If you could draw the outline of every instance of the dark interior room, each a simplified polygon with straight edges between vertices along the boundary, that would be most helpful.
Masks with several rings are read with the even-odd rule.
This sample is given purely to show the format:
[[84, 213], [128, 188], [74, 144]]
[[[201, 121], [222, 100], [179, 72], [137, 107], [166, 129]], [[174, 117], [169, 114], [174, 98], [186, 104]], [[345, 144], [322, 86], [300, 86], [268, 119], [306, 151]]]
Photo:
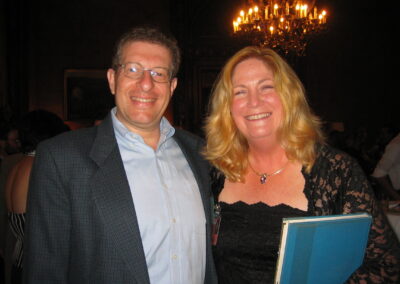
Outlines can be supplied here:
[[0, 0], [0, 284], [43, 283], [193, 283], [394, 283], [400, 280], [400, 112], [396, 78], [395, 8], [374, 0], [68, 0]]
[[[163, 26], [175, 35], [183, 52], [183, 63], [178, 75], [179, 84], [169, 109], [169, 114], [175, 125], [202, 135], [202, 126], [212, 85], [224, 61], [244, 45], [232, 37], [232, 20], [245, 2], [240, 0], [200, 1], [165, 0], [145, 1], [71, 1], [57, 2], [45, 0], [38, 2], [15, 0], [1, 1], [0, 28], [0, 107], [17, 117], [31, 110], [40, 108], [55, 112], [65, 120], [86, 124], [105, 111], [113, 104], [113, 97], [109, 94], [104, 72], [109, 67], [114, 43], [121, 33], [138, 24], [151, 24]], [[360, 1], [330, 0], [318, 0], [317, 5], [328, 11], [327, 30], [314, 38], [308, 45], [305, 56], [287, 58], [288, 62], [293, 66], [305, 86], [309, 101], [315, 113], [326, 123], [338, 122], [348, 131], [364, 125], [373, 132], [385, 125], [399, 121], [399, 114], [396, 110], [394, 84], [385, 68], [385, 63], [391, 48], [388, 29], [389, 23], [377, 20], [380, 16], [376, 0]], [[91, 92], [84, 92], [74, 87], [82, 77], [91, 77], [86, 83]]]

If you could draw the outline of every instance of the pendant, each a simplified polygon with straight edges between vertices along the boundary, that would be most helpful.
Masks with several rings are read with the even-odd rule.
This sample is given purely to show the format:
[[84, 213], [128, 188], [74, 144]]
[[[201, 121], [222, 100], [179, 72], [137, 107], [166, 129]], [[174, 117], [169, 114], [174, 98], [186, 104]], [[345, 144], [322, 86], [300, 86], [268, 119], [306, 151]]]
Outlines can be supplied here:
[[261, 173], [260, 182], [261, 184], [265, 184], [267, 180], [267, 174], [263, 173], [262, 175]]

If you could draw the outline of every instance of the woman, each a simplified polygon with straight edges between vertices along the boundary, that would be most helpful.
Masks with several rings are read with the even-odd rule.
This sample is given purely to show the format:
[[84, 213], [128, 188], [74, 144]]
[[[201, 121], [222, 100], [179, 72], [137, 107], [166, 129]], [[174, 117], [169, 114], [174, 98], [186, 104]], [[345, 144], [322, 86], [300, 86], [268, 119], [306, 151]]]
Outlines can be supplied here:
[[345, 214], [366, 211], [374, 217], [364, 263], [349, 279], [347, 283], [398, 283], [400, 250], [396, 238], [374, 200], [372, 190], [358, 164], [347, 155], [325, 145], [318, 118], [312, 114], [305, 97], [303, 86], [294, 72], [283, 59], [272, 50], [258, 47], [246, 47], [238, 52], [226, 63], [213, 90], [210, 113], [206, 125], [207, 146], [204, 155], [218, 169], [214, 173], [214, 192], [222, 218], [218, 236], [215, 240], [214, 253], [220, 283], [273, 283], [281, 228], [282, 218], [299, 216]]
[[24, 156], [11, 170], [7, 178], [5, 190], [5, 196], [10, 227], [16, 239], [14, 250], [11, 279], [12, 284], [21, 283], [23, 252], [23, 244], [26, 204], [28, 192], [29, 178], [35, 154], [35, 149], [40, 142], [63, 132], [69, 129], [58, 116], [50, 112], [42, 110], [38, 110], [28, 113], [22, 120], [19, 129], [20, 138], [22, 149]]

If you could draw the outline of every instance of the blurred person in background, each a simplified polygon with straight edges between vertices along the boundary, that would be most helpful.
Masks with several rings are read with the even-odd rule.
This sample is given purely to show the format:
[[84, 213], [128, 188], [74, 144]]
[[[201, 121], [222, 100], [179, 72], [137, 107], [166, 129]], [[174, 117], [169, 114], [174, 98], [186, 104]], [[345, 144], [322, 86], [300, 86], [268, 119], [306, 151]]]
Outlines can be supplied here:
[[43, 110], [35, 110], [27, 114], [22, 120], [19, 127], [19, 133], [21, 144], [21, 151], [23, 155], [22, 159], [12, 168], [8, 175], [5, 188], [5, 198], [8, 214], [9, 225], [16, 239], [12, 261], [11, 283], [16, 284], [21, 283], [22, 271], [23, 249], [23, 245], [25, 218], [30, 173], [35, 156], [35, 151], [38, 143], [61, 133], [70, 130], [58, 116], [50, 112]]

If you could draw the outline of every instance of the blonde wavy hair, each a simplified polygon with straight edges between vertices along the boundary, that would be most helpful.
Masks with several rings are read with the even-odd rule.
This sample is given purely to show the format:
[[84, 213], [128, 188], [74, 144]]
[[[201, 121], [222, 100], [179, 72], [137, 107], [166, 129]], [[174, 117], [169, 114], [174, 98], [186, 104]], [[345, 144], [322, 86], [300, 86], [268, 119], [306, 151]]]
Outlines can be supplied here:
[[250, 58], [256, 58], [265, 63], [272, 71], [274, 75], [275, 88], [281, 100], [283, 107], [283, 116], [281, 124], [278, 130], [278, 138], [289, 159], [299, 161], [309, 173], [313, 165], [316, 157], [316, 143], [324, 143], [324, 139], [319, 118], [313, 114], [307, 102], [303, 85], [291, 67], [275, 52], [268, 48], [251, 46], [243, 48], [227, 61], [213, 87], [209, 108], [210, 113], [206, 121], [205, 130], [207, 143], [203, 155], [232, 182], [243, 182], [248, 165], [248, 144], [246, 139], [238, 130], [230, 113], [233, 94], [232, 77], [235, 67], [240, 63]]

